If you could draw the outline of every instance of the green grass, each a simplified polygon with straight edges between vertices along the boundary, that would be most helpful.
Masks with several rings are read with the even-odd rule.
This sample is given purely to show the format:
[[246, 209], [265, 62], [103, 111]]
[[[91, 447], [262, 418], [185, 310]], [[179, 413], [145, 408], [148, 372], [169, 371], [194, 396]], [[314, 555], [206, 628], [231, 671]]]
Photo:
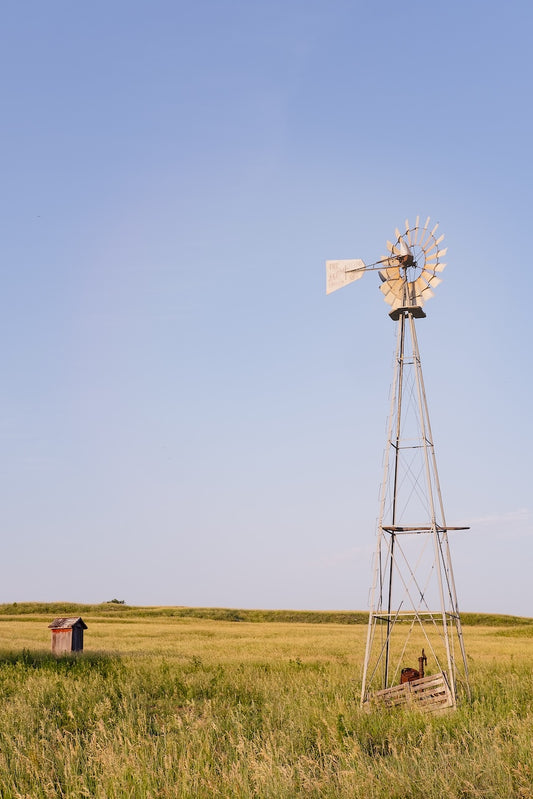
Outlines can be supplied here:
[[256, 623], [270, 622], [291, 623], [296, 622], [303, 623], [367, 624], [368, 613], [353, 611], [311, 611], [211, 608], [175, 607], [136, 607], [113, 602], [109, 602], [93, 605], [55, 602], [57, 603], [13, 603], [0, 605], [0, 617], [11, 616], [23, 617], [32, 616], [69, 616], [90, 614], [115, 618], [188, 618], [240, 622], [244, 621]]
[[[5, 616], [25, 617], [30, 616], [76, 616], [96, 615], [100, 617], [123, 618], [175, 618], [206, 619], [220, 621], [263, 623], [268, 622], [322, 624], [368, 624], [368, 612], [354, 611], [267, 610], [261, 609], [204, 608], [184, 607], [141, 607], [129, 606], [116, 601], [95, 604], [63, 603], [59, 602], [49, 603], [18, 603], [0, 604], [0, 617]], [[533, 619], [507, 615], [471, 613], [463, 613], [461, 616], [464, 626], [514, 626], [518, 624], [533, 626]]]
[[[51, 797], [151, 798], [159, 797], [289, 799], [296, 797], [335, 799], [466, 799], [470, 797], [531, 799], [533, 795], [533, 639], [529, 620], [464, 628], [473, 689], [473, 702], [445, 716], [427, 717], [411, 711], [362, 713], [359, 708], [360, 671], [365, 639], [365, 625], [292, 621], [223, 621], [216, 614], [210, 618], [155, 613], [146, 615], [116, 604], [126, 615], [103, 612], [101, 606], [72, 606], [81, 610], [46, 610], [36, 605], [17, 618], [12, 611], [0, 616], [0, 797], [7, 799]], [[82, 615], [88, 624], [84, 655], [55, 658], [49, 652], [48, 623], [54, 615]]]

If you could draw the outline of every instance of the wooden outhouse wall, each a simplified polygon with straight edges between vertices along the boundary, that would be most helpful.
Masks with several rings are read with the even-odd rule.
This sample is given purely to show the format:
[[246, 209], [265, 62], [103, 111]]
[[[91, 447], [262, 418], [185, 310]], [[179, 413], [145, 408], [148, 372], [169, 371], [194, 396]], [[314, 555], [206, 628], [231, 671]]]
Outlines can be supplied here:
[[83, 651], [83, 629], [80, 625], [75, 625], [72, 629], [71, 651]]
[[[51, 631], [52, 635], [52, 653], [59, 654], [72, 651], [72, 639], [73, 629], [54, 629]], [[83, 631], [81, 631], [82, 635], [83, 637]]]

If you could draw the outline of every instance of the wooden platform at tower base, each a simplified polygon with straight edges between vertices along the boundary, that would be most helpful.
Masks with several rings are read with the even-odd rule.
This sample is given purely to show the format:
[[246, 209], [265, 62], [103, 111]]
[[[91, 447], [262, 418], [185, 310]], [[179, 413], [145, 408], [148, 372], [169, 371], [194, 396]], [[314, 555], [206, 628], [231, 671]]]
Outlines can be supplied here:
[[435, 675], [431, 675], [375, 692], [364, 703], [363, 707], [368, 710], [381, 705], [388, 707], [404, 706], [418, 709], [430, 713], [440, 712], [453, 707], [455, 703], [444, 673], [440, 672]]

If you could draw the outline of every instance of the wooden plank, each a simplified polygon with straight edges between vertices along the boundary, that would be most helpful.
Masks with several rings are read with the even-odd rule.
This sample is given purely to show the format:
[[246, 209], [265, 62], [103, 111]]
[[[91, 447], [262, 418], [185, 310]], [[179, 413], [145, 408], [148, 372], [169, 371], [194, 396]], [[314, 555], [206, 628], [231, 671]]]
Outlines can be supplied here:
[[396, 707], [404, 705], [410, 705], [426, 712], [437, 712], [454, 705], [453, 698], [444, 674], [430, 675], [416, 680], [377, 691], [365, 703], [365, 707], [377, 704], [382, 704], [388, 707]]

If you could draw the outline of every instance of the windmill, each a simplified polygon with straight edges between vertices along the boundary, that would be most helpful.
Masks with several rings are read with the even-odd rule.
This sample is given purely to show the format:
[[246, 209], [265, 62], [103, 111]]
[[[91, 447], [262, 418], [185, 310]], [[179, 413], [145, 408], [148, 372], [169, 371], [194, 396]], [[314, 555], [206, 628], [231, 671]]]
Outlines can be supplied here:
[[429, 229], [429, 216], [422, 228], [417, 217], [413, 227], [405, 220], [405, 232], [396, 229], [394, 242], [387, 241], [388, 254], [369, 265], [359, 259], [326, 261], [327, 294], [361, 278], [366, 271], [377, 271], [382, 282], [380, 288], [397, 328], [394, 370], [380, 498], [366, 647], [363, 668], [361, 704], [367, 706], [376, 703], [393, 705], [413, 702], [429, 710], [455, 706], [461, 691], [469, 696], [467, 664], [447, 533], [468, 528], [448, 526], [445, 518], [415, 325], [415, 320], [426, 317], [423, 307], [441, 281], [446, 249], [440, 248], [444, 236], [437, 234], [438, 224]]

